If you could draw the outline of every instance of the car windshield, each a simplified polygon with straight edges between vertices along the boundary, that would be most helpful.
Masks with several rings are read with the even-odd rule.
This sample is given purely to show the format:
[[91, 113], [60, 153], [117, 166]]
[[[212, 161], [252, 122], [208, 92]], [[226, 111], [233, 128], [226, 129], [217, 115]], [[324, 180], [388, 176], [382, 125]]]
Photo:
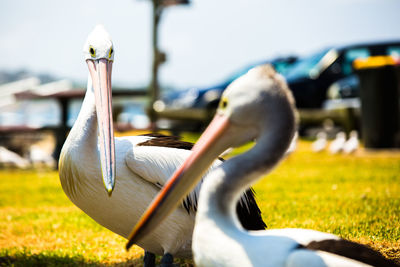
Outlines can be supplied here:
[[288, 80], [289, 79], [308, 78], [314, 72], [318, 72], [318, 64], [321, 60], [327, 53], [330, 50], [328, 49], [322, 51], [303, 58], [299, 59], [288, 71], [285, 76]]
[[251, 65], [241, 69], [233, 74], [234, 75], [230, 75], [228, 79], [224, 80], [225, 81], [229, 84], [241, 76], [247, 73], [250, 69], [254, 67], [262, 64], [262, 62], [259, 62], [261, 63]]

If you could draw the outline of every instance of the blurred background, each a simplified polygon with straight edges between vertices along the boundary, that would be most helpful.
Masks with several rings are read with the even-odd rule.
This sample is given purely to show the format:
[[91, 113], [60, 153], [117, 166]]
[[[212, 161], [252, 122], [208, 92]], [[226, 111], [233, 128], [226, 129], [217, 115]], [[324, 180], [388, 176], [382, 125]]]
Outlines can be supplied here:
[[222, 92], [229, 83], [256, 65], [270, 63], [285, 77], [295, 97], [300, 116], [299, 137], [316, 139], [324, 132], [325, 138], [333, 139], [340, 133], [361, 137], [365, 146], [371, 148], [398, 148], [400, 144], [399, 66], [400, 52], [399, 10], [400, 2], [396, 0], [380, 0], [279, 1], [143, 0], [97, 1], [3, 0], [0, 4], [0, 52], [0, 160], [2, 165], [24, 167], [36, 164], [55, 166], [63, 142], [79, 111], [86, 86], [87, 70], [82, 54], [82, 46], [88, 34], [96, 24], [103, 23], [113, 39], [116, 53], [113, 70], [114, 116], [117, 131], [140, 130], [167, 130], [179, 135], [182, 131], [201, 132], [213, 116]]
[[[117, 136], [142, 134], [154, 131], [182, 136], [185, 141], [195, 142], [214, 114], [221, 95], [229, 83], [256, 65], [270, 63], [285, 77], [295, 98], [300, 120], [297, 137], [291, 144], [286, 158], [275, 171], [254, 185], [259, 205], [268, 228], [308, 228], [332, 233], [369, 246], [400, 263], [400, 72], [400, 0], [251, 0], [77, 0], [63, 1], [41, 0], [0, 0], [0, 266], [143, 266], [143, 250], [136, 246], [127, 253], [124, 248], [125, 240], [104, 228], [72, 204], [61, 188], [57, 166], [60, 150], [79, 112], [86, 89], [88, 70], [81, 50], [88, 35], [97, 24], [103, 24], [113, 39], [115, 53], [112, 76], [114, 125]], [[229, 152], [226, 158], [242, 153], [251, 147], [252, 143]], [[193, 266], [190, 262], [180, 266]]]

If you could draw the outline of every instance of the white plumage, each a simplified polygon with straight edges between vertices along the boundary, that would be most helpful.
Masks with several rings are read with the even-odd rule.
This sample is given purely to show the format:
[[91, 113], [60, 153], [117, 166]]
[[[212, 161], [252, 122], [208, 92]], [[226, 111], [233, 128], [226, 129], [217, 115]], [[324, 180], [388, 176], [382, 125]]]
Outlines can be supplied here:
[[342, 151], [344, 147], [344, 145], [346, 141], [346, 135], [344, 132], [341, 132], [337, 133], [336, 137], [331, 143], [329, 146], [329, 150], [331, 154], [336, 154]]
[[22, 157], [16, 153], [7, 149], [6, 147], [0, 146], [0, 165], [7, 166], [9, 166], [21, 168], [27, 168], [30, 166], [29, 161]]
[[358, 135], [357, 131], [354, 130], [350, 132], [350, 136], [348, 140], [345, 143], [343, 148], [343, 152], [347, 154], [353, 153], [354, 152], [358, 149], [359, 145]]
[[[138, 136], [115, 138], [115, 153], [116, 185], [112, 197], [108, 196], [101, 181], [102, 173], [100, 161], [102, 151], [99, 144], [103, 140], [98, 135], [97, 108], [95, 96], [96, 84], [89, 75], [88, 87], [80, 113], [64, 145], [60, 156], [59, 167], [59, 173], [62, 186], [66, 194], [72, 202], [97, 222], [108, 229], [126, 238], [131, 228], [137, 221], [140, 215], [158, 192], [168, 178], [190, 153], [190, 151], [180, 149], [145, 146], [137, 146], [137, 144], [147, 141], [153, 137], [147, 136]], [[160, 256], [167, 252], [180, 257], [188, 257], [192, 254], [190, 248], [194, 216], [181, 207], [151, 235], [137, 245]], [[89, 38], [85, 45], [86, 49], [92, 48], [95, 52], [97, 57], [108, 58], [109, 53], [112, 42], [108, 40], [108, 36], [103, 27], [99, 26], [94, 29], [94, 39], [101, 43], [100, 48], [96, 46], [97, 42]], [[190, 197], [195, 199], [194, 192]]]
[[313, 152], [319, 152], [323, 151], [326, 147], [327, 143], [327, 134], [324, 132], [318, 132], [316, 140], [312, 143], [312, 148]]
[[[91, 119], [86, 132], [79, 139], [73, 138], [76, 132], [82, 128], [79, 122], [75, 124], [63, 148], [60, 160], [60, 178], [63, 189], [72, 202], [101, 225], [123, 237], [127, 238], [131, 228], [137, 221], [140, 215], [158, 192], [160, 188], [177, 167], [190, 152], [178, 149], [168, 148], [168, 152], [162, 157], [166, 149], [145, 146], [136, 148], [136, 145], [151, 138], [143, 136], [115, 138], [115, 142], [117, 175], [116, 180], [116, 186], [110, 198], [105, 191], [101, 178], [100, 158], [97, 143], [96, 123], [96, 119]], [[191, 253], [190, 249], [191, 235], [193, 228], [193, 215], [180, 207], [169, 220], [160, 225], [159, 229], [138, 245], [147, 250], [162, 256], [166, 251], [178, 257], [189, 257]], [[135, 161], [135, 159], [141, 160], [141, 163]]]
[[[172, 174], [192, 152], [192, 151], [168, 147], [148, 146], [142, 144], [160, 137], [142, 136], [135, 136], [114, 138], [113, 133], [111, 107], [111, 67], [113, 59], [113, 47], [108, 35], [102, 26], [97, 26], [89, 36], [84, 48], [85, 55], [90, 72], [86, 94], [78, 117], [62, 149], [59, 162], [59, 174], [62, 188], [72, 202], [101, 225], [121, 236], [127, 238], [131, 228], [138, 220], [146, 208]], [[187, 258], [191, 256], [191, 241], [194, 224], [194, 211], [197, 205], [197, 200], [200, 184], [184, 199], [185, 208], [181, 205], [165, 222], [161, 223], [157, 229], [137, 244], [146, 250], [159, 255], [170, 254], [179, 257]], [[219, 165], [222, 161], [216, 160], [213, 166]], [[242, 198], [242, 202], [247, 204], [247, 198]]]

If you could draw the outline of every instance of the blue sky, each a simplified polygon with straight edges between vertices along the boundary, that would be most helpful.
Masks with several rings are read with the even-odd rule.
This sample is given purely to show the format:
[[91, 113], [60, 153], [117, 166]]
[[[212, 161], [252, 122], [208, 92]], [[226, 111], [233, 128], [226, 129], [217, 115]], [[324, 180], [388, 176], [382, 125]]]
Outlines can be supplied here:
[[[161, 67], [161, 83], [179, 87], [208, 85], [221, 80], [241, 67], [251, 63], [281, 55], [294, 54], [303, 55], [330, 45], [364, 41], [400, 39], [400, 1], [396, 0], [260, 0], [194, 0], [190, 6], [169, 8], [165, 11], [160, 28], [160, 46], [167, 54], [168, 62]], [[81, 50], [87, 35], [97, 23], [103, 23], [113, 38], [116, 52], [113, 73], [113, 83], [117, 85], [136, 86], [145, 85], [149, 82], [151, 65], [151, 7], [149, 0], [73, 0], [65, 1], [43, 0], [32, 1], [26, 0], [1, 0], [0, 5], [0, 48], [1, 54], [0, 69], [5, 70], [28, 69], [34, 72], [48, 72], [62, 78], [70, 78], [83, 84], [87, 76], [87, 68], [84, 62]]]

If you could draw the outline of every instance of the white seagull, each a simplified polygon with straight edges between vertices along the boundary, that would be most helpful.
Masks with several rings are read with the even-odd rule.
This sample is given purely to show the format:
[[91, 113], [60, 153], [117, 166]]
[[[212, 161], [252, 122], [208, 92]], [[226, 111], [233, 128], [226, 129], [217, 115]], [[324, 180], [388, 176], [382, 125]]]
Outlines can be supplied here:
[[326, 147], [327, 143], [327, 134], [324, 132], [318, 132], [316, 137], [318, 138], [312, 143], [312, 148], [313, 152], [319, 152], [323, 151]]
[[331, 154], [336, 154], [342, 151], [344, 147], [346, 140], [346, 135], [344, 132], [340, 132], [336, 134], [336, 138], [333, 140], [329, 146], [329, 150]]
[[256, 138], [256, 145], [248, 152], [226, 161], [208, 174], [201, 189], [192, 246], [196, 266], [236, 266], [241, 267], [252, 266], [275, 267], [301, 266], [308, 267], [325, 266], [397, 266], [378, 253], [362, 245], [344, 240], [334, 235], [307, 229], [279, 229], [259, 231], [247, 231], [242, 228], [234, 211], [241, 192], [274, 168], [285, 154], [295, 133], [295, 113], [293, 97], [282, 77], [275, 72], [271, 66], [267, 65], [254, 68], [231, 84], [224, 93], [216, 115], [211, 123], [194, 147], [193, 152], [167, 183], [132, 232], [130, 241], [127, 246], [151, 235], [151, 230], [178, 205], [186, 194], [193, 188], [216, 157], [229, 146], [237, 147]]
[[[123, 137], [114, 139], [112, 114], [111, 93], [111, 74], [114, 57], [114, 48], [110, 36], [100, 24], [92, 31], [88, 37], [83, 50], [89, 70], [87, 91], [79, 115], [62, 149], [59, 162], [59, 174], [62, 188], [72, 202], [97, 222], [108, 229], [123, 237], [127, 238], [133, 225], [135, 225], [146, 208], [178, 166], [192, 153], [190, 149], [193, 144], [180, 141], [175, 138], [160, 135]], [[197, 197], [199, 190], [198, 186], [194, 191], [187, 195], [180, 208], [173, 212], [171, 216], [149, 235], [136, 244], [147, 251], [145, 255], [145, 266], [154, 266], [154, 254], [163, 255], [162, 263], [166, 266], [171, 266], [173, 260], [172, 255], [184, 258], [191, 257], [191, 241], [194, 224], [194, 214], [197, 207]], [[237, 211], [245, 228], [250, 229], [264, 229], [265, 225], [261, 217], [260, 211], [254, 199], [253, 191], [247, 190], [242, 196], [240, 203], [237, 207]], [[213, 166], [221, 164], [222, 160], [216, 160]]]
[[350, 136], [348, 140], [345, 143], [343, 148], [343, 152], [347, 154], [353, 153], [354, 152], [358, 149], [359, 145], [358, 135], [357, 131], [354, 130], [350, 132]]

